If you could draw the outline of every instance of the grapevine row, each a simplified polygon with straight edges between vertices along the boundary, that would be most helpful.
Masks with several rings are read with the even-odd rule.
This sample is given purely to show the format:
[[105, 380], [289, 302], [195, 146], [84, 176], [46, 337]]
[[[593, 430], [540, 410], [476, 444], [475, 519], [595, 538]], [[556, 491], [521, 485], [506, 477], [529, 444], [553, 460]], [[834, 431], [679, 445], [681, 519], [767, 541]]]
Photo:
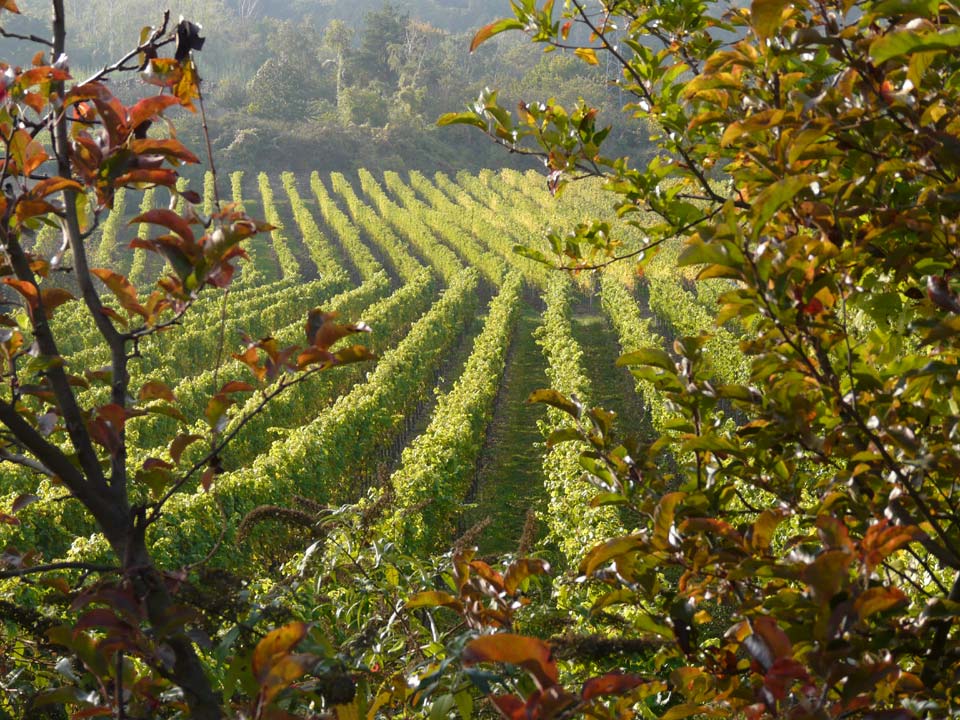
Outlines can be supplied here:
[[[404, 544], [408, 550], [434, 548], [452, 536], [458, 509], [468, 492], [503, 373], [506, 354], [519, 309], [522, 285], [521, 276], [516, 272], [507, 277], [500, 292], [492, 302], [482, 331], [477, 337], [463, 371], [451, 390], [440, 398], [427, 428], [403, 450], [400, 467], [389, 480], [392, 491], [391, 510], [384, 523], [384, 536]], [[429, 497], [430, 503], [421, 509], [420, 502]]]
[[321, 276], [344, 268], [344, 263], [336, 255], [330, 243], [320, 230], [313, 217], [300, 196], [293, 173], [286, 172], [281, 175], [281, 180], [291, 205], [291, 211], [311, 260], [316, 266]]
[[[428, 258], [431, 265], [444, 279], [448, 285], [464, 266], [454, 252], [437, 241], [419, 217], [405, 211], [390, 200], [370, 173], [361, 169], [360, 178], [361, 189], [372, 202], [380, 217], [395, 227], [424, 258]], [[390, 232], [381, 221], [381, 232]]]
[[405, 247], [384, 225], [370, 207], [360, 201], [350, 184], [342, 174], [334, 172], [331, 176], [331, 183], [335, 192], [343, 198], [354, 221], [389, 259], [399, 276], [404, 279], [411, 277], [422, 265], [418, 260], [411, 256]]
[[470, 266], [477, 268], [494, 287], [502, 284], [507, 265], [503, 258], [486, 249], [464, 231], [458, 228], [456, 219], [463, 211], [445, 198], [441, 210], [430, 207], [418, 199], [413, 189], [402, 181], [397, 173], [389, 171], [384, 174], [384, 183], [401, 202], [407, 211], [422, 219], [426, 226], [445, 242], [452, 249], [460, 254]]
[[[609, 507], [591, 507], [591, 499], [598, 493], [597, 489], [581, 481], [580, 453], [584, 449], [576, 442], [562, 442], [549, 446], [543, 462], [544, 482], [549, 499], [549, 506], [544, 518], [548, 527], [548, 537], [572, 566], [582, 556], [583, 548], [619, 534], [619, 524], [616, 512]], [[543, 325], [538, 329], [537, 338], [548, 362], [547, 373], [550, 387], [577, 402], [584, 408], [589, 406], [591, 385], [582, 365], [582, 352], [573, 335], [570, 317], [573, 285], [565, 275], [555, 274], [545, 293], [546, 309], [543, 314]], [[572, 424], [572, 417], [551, 406], [540, 428], [548, 440], [553, 433]]]
[[368, 247], [361, 242], [358, 229], [337, 206], [327, 192], [316, 171], [310, 175], [311, 189], [317, 201], [320, 212], [325, 222], [333, 231], [350, 260], [356, 268], [361, 278], [366, 279], [382, 270], [382, 266], [372, 253]]
[[[319, 500], [338, 503], [356, 498], [376, 471], [376, 465], [386, 459], [385, 447], [415, 409], [410, 405], [428, 393], [434, 381], [434, 372], [453, 345], [459, 331], [476, 310], [477, 273], [469, 268], [463, 272], [397, 346], [383, 355], [365, 383], [356, 386], [316, 419], [291, 431], [248, 467], [219, 477], [213, 493], [175, 496], [167, 506], [166, 521], [153, 540], [158, 558], [198, 558], [225, 532], [224, 548], [216, 557], [217, 562], [234, 563], [243, 561], [244, 551], [233, 542], [238, 520], [255, 507], [266, 504], [288, 504], [295, 493]], [[221, 506], [226, 517], [226, 527], [221, 512]]]
[[272, 247], [280, 266], [281, 276], [284, 280], [293, 280], [304, 276], [299, 262], [290, 248], [290, 242], [286, 235], [284, 225], [276, 208], [272, 189], [267, 174], [261, 171], [258, 176], [258, 183], [266, 221], [275, 227], [271, 232]]

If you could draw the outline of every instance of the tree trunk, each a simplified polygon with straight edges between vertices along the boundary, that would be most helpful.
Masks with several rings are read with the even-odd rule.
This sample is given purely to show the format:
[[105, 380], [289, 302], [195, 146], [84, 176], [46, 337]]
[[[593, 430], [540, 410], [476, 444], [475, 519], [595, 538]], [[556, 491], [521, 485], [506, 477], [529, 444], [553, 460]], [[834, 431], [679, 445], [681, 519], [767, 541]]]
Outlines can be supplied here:
[[[214, 691], [191, 641], [181, 627], [175, 627], [169, 635], [156, 638], [157, 642], [167, 646], [173, 654], [173, 666], [159, 669], [165, 677], [183, 689], [185, 699], [190, 709], [190, 718], [197, 720], [221, 720], [223, 716], [220, 701]], [[123, 565], [124, 573], [131, 581], [137, 596], [145, 601], [149, 625], [155, 628], [167, 625], [174, 603], [162, 573], [154, 566], [145, 542], [144, 513], [141, 512], [131, 525]]]

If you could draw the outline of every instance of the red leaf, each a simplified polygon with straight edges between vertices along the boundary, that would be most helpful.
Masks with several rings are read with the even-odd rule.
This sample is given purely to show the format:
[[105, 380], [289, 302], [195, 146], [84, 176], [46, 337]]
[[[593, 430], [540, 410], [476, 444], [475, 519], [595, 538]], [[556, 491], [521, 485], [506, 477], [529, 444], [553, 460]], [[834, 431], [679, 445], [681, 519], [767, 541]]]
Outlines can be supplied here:
[[773, 618], [765, 616], [758, 616], [751, 621], [754, 633], [763, 639], [775, 659], [790, 658], [793, 654], [792, 644], [788, 637]]
[[15, 514], [31, 504], [40, 500], [39, 496], [32, 494], [26, 493], [18, 496], [14, 501], [11, 508], [11, 512]]
[[240, 381], [229, 381], [222, 386], [218, 394], [227, 394], [237, 392], [249, 392], [255, 390], [254, 386], [248, 383]]
[[504, 717], [510, 720], [527, 720], [526, 708], [526, 704], [523, 699], [515, 695], [502, 695], [498, 696], [491, 696], [490, 699]]
[[913, 526], [890, 525], [888, 520], [884, 520], [868, 528], [859, 546], [869, 573], [879, 565], [885, 558], [904, 545], [914, 540], [918, 534], [917, 528]]
[[37, 307], [38, 303], [38, 292], [36, 286], [32, 283], [14, 278], [4, 277], [0, 281], [15, 289], [19, 294], [25, 298], [31, 311]]
[[144, 461], [142, 468], [145, 470], [149, 470], [157, 468], [168, 470], [173, 469], [173, 465], [161, 459], [151, 457]]
[[54, 309], [67, 302], [76, 299], [70, 292], [62, 288], [50, 288], [41, 291], [40, 298], [47, 316], [50, 317]]
[[635, 674], [609, 673], [603, 676], [591, 678], [584, 684], [581, 694], [583, 701], [588, 701], [597, 696], [621, 695], [637, 687], [645, 682], [644, 678]]
[[201, 476], [200, 482], [201, 486], [205, 492], [209, 492], [216, 474], [216, 468], [212, 467], [208, 467]]
[[141, 387], [138, 396], [139, 400], [143, 401], [147, 401], [155, 399], [162, 399], [173, 403], [176, 399], [172, 391], [165, 383], [158, 381], [149, 381]]
[[182, 238], [191, 246], [196, 245], [195, 236], [192, 229], [187, 221], [176, 213], [170, 210], [163, 208], [155, 208], [137, 216], [131, 220], [129, 224], [146, 223], [163, 226]]
[[825, 309], [822, 303], [818, 298], [814, 297], [800, 308], [800, 314], [815, 315], [820, 314]]
[[767, 672], [764, 678], [764, 685], [778, 701], [786, 698], [788, 689], [796, 682], [809, 680], [809, 675], [803, 665], [791, 658], [778, 658]]
[[105, 608], [98, 608], [89, 611], [79, 618], [73, 628], [76, 631], [92, 628], [121, 628], [126, 629], [130, 627], [118, 617], [113, 610]]
[[122, 316], [113, 309], [108, 307], [101, 307], [101, 313], [106, 316], [111, 318], [125, 327], [128, 325], [127, 319]]
[[520, 559], [511, 564], [508, 568], [504, 580], [504, 587], [509, 594], [514, 594], [526, 578], [532, 575], [539, 574], [543, 574], [549, 572], [550, 567], [549, 563], [544, 560], [534, 559]]
[[126, 419], [131, 415], [126, 409], [119, 405], [114, 403], [109, 403], [97, 409], [97, 417], [102, 419], [108, 422], [119, 431], [123, 429]]
[[83, 192], [83, 186], [75, 180], [64, 178], [59, 176], [44, 179], [38, 182], [30, 189], [29, 194], [31, 197], [39, 199], [58, 191], [66, 189], [70, 189], [79, 192]]
[[56, 208], [49, 203], [43, 200], [32, 200], [25, 198], [16, 204], [16, 212], [15, 214], [17, 222], [21, 224], [32, 218], [56, 212]]
[[189, 445], [198, 440], [202, 439], [202, 435], [190, 434], [179, 434], [170, 442], [169, 453], [175, 464], [179, 464], [181, 458], [184, 451]]
[[166, 186], [170, 187], [174, 186], [178, 177], [176, 171], [165, 169], [134, 169], [117, 177], [113, 182], [114, 187], [140, 184]]
[[100, 279], [113, 293], [122, 307], [130, 313], [134, 313], [146, 318], [147, 313], [138, 300], [136, 289], [124, 275], [105, 268], [91, 268], [90, 272]]
[[480, 636], [467, 644], [462, 654], [462, 662], [467, 666], [482, 662], [498, 662], [521, 666], [531, 674], [542, 689], [558, 683], [558, 672], [556, 664], [552, 659], [550, 646], [536, 638], [508, 633]]
[[[155, 95], [141, 100], [134, 104], [129, 110], [129, 124], [134, 129], [146, 120], [151, 120], [162, 114], [163, 110], [173, 105], [179, 105], [178, 99], [169, 95]], [[136, 149], [136, 142], [135, 140], [133, 150], [138, 153], [142, 151]]]
[[[134, 140], [131, 144], [132, 151], [138, 155], [161, 155], [167, 158], [193, 164], [199, 163], [199, 158], [181, 143], [173, 139], [148, 139]], [[161, 96], [172, 100], [170, 96]]]
[[689, 518], [681, 524], [680, 529], [682, 533], [700, 533], [724, 537], [736, 545], [742, 547], [743, 545], [743, 537], [737, 530], [727, 523], [721, 520], [713, 518]]

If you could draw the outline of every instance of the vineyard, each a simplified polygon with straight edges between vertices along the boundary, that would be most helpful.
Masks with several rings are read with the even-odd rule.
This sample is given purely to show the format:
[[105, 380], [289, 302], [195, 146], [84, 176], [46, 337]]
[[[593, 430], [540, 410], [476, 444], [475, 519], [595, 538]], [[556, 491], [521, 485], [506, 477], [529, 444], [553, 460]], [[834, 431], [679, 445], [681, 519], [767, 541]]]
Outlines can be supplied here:
[[[201, 444], [171, 443], [172, 438], [203, 434], [205, 405], [222, 378], [242, 375], [240, 337], [272, 334], [280, 343], [297, 343], [302, 337], [305, 310], [318, 307], [373, 328], [360, 338], [379, 358], [325, 373], [277, 397], [241, 428], [239, 420], [262, 404], [262, 391], [234, 393], [220, 430], [238, 431], [212, 487], [172, 497], [150, 540], [163, 565], [174, 567], [207, 559], [215, 567], [237, 568], [255, 558], [279, 562], [303, 538], [289, 537], [268, 520], [240, 534], [241, 522], [258, 507], [296, 507], [299, 497], [328, 506], [390, 498], [390, 509], [379, 521], [381, 535], [414, 553], [445, 549], [471, 527], [483, 524], [477, 541], [483, 553], [511, 552], [532, 524], [557, 558], [576, 564], [583, 548], [621, 529], [625, 520], [609, 507], [583, 511], [594, 489], [582, 481], [578, 446], [545, 442], [563, 423], [562, 412], [526, 402], [537, 389], [550, 387], [616, 413], [619, 430], [649, 440], [667, 429], [672, 412], [650, 383], [613, 364], [618, 355], [646, 346], [670, 347], [675, 334], [694, 335], [711, 326], [720, 280], [693, 285], [676, 268], [676, 248], [666, 247], [638, 278], [625, 266], [598, 275], [569, 276], [515, 253], [513, 246], [539, 240], [554, 225], [574, 224], [592, 216], [604, 199], [592, 185], [554, 200], [537, 176], [505, 171], [459, 177], [360, 173], [358, 177], [232, 174], [228, 196], [275, 228], [246, 245], [248, 257], [229, 292], [206, 290], [179, 327], [144, 339], [131, 366], [133, 388], [170, 386], [178, 404], [158, 395], [126, 428], [133, 467], [142, 467], [134, 489], [147, 499], [157, 494], [162, 463], [202, 453]], [[22, 513], [22, 526], [0, 526], [0, 543], [33, 546], [47, 558], [91, 559], [108, 553], [88, 517], [56, 499], [62, 491], [51, 481]], [[131, 238], [145, 235], [130, 219], [169, 200], [165, 191], [147, 191], [136, 204], [121, 191], [90, 249], [98, 265], [114, 267], [144, 288], [164, 269], [157, 257], [128, 247]], [[88, 380], [109, 363], [109, 349], [87, 342], [97, 335], [88, 314], [68, 304], [53, 319], [69, 371]], [[719, 328], [706, 347], [714, 374], [723, 382], [742, 381], [747, 369], [731, 329]], [[1, 483], [6, 507], [25, 492], [36, 492], [26, 469], [4, 463]], [[104, 402], [106, 389], [92, 384], [79, 395], [87, 408]], [[52, 252], [55, 236], [45, 229], [35, 239], [37, 251]], [[208, 174], [201, 211], [213, 211], [213, 178]], [[629, 245], [635, 228], [619, 227]]]

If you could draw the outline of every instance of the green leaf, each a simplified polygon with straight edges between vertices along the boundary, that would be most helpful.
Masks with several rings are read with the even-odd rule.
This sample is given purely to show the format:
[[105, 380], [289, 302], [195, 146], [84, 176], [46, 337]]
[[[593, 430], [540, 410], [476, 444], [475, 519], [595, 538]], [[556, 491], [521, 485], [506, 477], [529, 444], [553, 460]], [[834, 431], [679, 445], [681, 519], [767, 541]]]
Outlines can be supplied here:
[[405, 607], [408, 609], [427, 607], [449, 607], [458, 611], [462, 608], [461, 604], [456, 598], [449, 594], [441, 591], [424, 591], [414, 595], [406, 602]]
[[802, 190], [808, 187], [816, 178], [810, 175], [799, 175], [784, 178], [768, 187], [757, 196], [753, 204], [753, 210], [754, 218], [753, 223], [755, 235], [759, 235], [770, 219], [779, 209], [792, 200]]
[[550, 261], [540, 251], [521, 245], [516, 245], [512, 248], [514, 253], [540, 263], [550, 265]]
[[676, 367], [672, 359], [669, 354], [662, 350], [657, 348], [644, 348], [639, 350], [624, 354], [616, 362], [617, 367], [643, 365], [651, 366], [660, 368], [676, 374]]
[[579, 440], [583, 437], [577, 429], [572, 427], [564, 427], [552, 431], [547, 439], [547, 446], [552, 447], [560, 443], [565, 442]]
[[789, 0], [754, 0], [751, 4], [751, 17], [753, 26], [759, 36], [764, 39], [770, 37], [777, 32], [781, 25], [781, 19], [783, 11], [789, 4]]
[[660, 716], [660, 720], [680, 720], [696, 715], [715, 715], [707, 706], [691, 703], [684, 703], [671, 708], [664, 714]]
[[876, 38], [870, 45], [870, 54], [875, 63], [881, 63], [891, 59], [918, 52], [948, 50], [960, 47], [960, 28], [951, 27], [942, 32], [920, 32], [912, 30], [898, 30]]
[[474, 52], [481, 44], [496, 35], [505, 31], [510, 30], [523, 29], [525, 24], [515, 18], [503, 18], [487, 25], [480, 29], [474, 36], [470, 45], [470, 53]]
[[486, 130], [487, 126], [486, 122], [480, 117], [474, 113], [470, 112], [463, 112], [459, 113], [447, 113], [440, 116], [437, 121], [437, 125], [441, 127], [458, 124], [465, 124], [477, 127], [482, 130]]

